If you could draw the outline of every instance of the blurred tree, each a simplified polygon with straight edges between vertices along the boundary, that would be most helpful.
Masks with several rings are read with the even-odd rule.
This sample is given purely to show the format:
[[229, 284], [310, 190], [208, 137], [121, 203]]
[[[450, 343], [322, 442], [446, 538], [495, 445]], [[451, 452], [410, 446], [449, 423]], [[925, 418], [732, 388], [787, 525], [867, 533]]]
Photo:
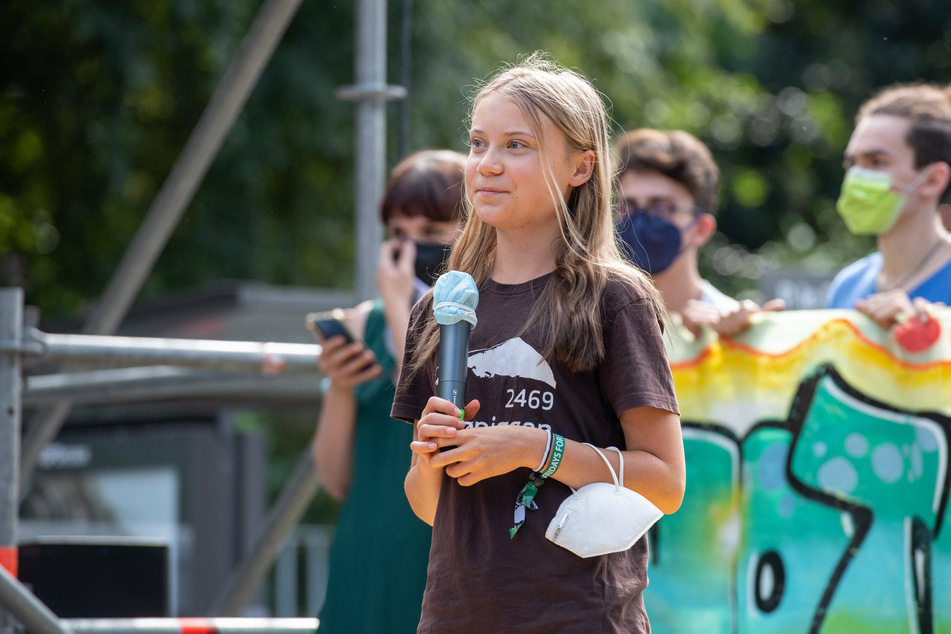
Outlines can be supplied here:
[[[28, 301], [41, 307], [45, 316], [75, 315], [102, 292], [252, 22], [260, 3], [252, 0], [106, 3], [102, 2], [14, 2], [0, 8], [0, 283], [25, 286]], [[351, 270], [336, 263], [351, 259], [352, 106], [334, 100], [333, 89], [352, 79], [352, 11], [304, 3], [148, 281], [143, 296], [150, 297], [224, 278], [251, 279], [290, 284], [345, 285]]]
[[[896, 81], [948, 81], [951, 64], [951, 17], [943, 0], [917, 0], [900, 6], [887, 1], [827, 3], [810, 0], [656, 0], [645, 2], [602, 2], [579, 11], [574, 3], [556, 0], [529, 9], [486, 0], [457, 13], [457, 2], [418, 0], [415, 52], [413, 140], [421, 143], [456, 142], [464, 135], [461, 123], [446, 135], [432, 126], [463, 103], [459, 89], [434, 92], [429, 86], [451, 85], [454, 76], [465, 92], [468, 77], [482, 77], [501, 60], [510, 61], [537, 48], [551, 51], [555, 58], [593, 78], [611, 103], [618, 128], [649, 127], [688, 129], [710, 145], [723, 172], [719, 235], [701, 254], [701, 269], [720, 287], [738, 294], [751, 294], [762, 271], [771, 266], [799, 267], [827, 274], [873, 249], [873, 240], [853, 237], [844, 228], [833, 208], [842, 176], [841, 159], [858, 105], [877, 88]], [[427, 86], [423, 104], [418, 96], [420, 83]]]
[[[592, 78], [609, 100], [617, 129], [644, 126], [687, 129], [710, 144], [724, 173], [719, 236], [702, 254], [703, 271], [728, 291], [752, 290], [760, 272], [771, 264], [831, 271], [873, 248], [872, 242], [848, 235], [833, 211], [842, 174], [840, 161], [857, 105], [877, 87], [896, 81], [947, 81], [951, 62], [951, 18], [944, 0], [921, 0], [824, 3], [817, 0], [606, 0], [583, 7], [567, 0], [514, 4], [501, 0], [402, 0], [390, 3], [390, 83], [398, 83], [401, 62], [410, 63], [409, 151], [438, 145], [464, 150], [466, 96], [498, 65], [540, 48]], [[261, 0], [131, 0], [127, 3], [9, 0], [0, 7], [0, 283], [22, 285], [48, 317], [77, 314], [101, 293], [257, 12]], [[149, 280], [143, 296], [155, 296], [225, 278], [284, 284], [346, 287], [353, 283], [353, 105], [334, 98], [334, 88], [353, 83], [353, 7], [312, 0], [304, 3]], [[399, 56], [400, 20], [411, 5], [411, 58]], [[398, 105], [390, 107], [389, 163], [397, 161]]]
[[[722, 233], [747, 249], [758, 250], [754, 270], [771, 263], [830, 272], [874, 249], [874, 239], [851, 236], [838, 218], [833, 206], [843, 177], [842, 157], [858, 106], [880, 87], [896, 82], [927, 81], [948, 82], [951, 65], [951, 16], [942, 0], [917, 0], [899, 5], [888, 1], [824, 3], [807, 0], [773, 0], [763, 3], [763, 14], [768, 20], [756, 43], [754, 55], [725, 64], [755, 75], [768, 93], [758, 109], [739, 116], [744, 139], [720, 164], [724, 166], [726, 203], [721, 214]], [[762, 187], [762, 205], [749, 191]]]

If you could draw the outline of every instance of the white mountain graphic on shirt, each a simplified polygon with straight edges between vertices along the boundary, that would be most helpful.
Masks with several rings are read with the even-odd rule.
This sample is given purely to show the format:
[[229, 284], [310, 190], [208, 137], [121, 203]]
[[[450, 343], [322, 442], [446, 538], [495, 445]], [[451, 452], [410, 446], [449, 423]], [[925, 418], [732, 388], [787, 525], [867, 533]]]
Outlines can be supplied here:
[[532, 379], [544, 382], [552, 388], [556, 389], [556, 382], [551, 368], [546, 360], [532, 347], [520, 338], [516, 337], [493, 347], [482, 350], [470, 352], [468, 359], [468, 367], [477, 377], [486, 378], [497, 376], [506, 376]]

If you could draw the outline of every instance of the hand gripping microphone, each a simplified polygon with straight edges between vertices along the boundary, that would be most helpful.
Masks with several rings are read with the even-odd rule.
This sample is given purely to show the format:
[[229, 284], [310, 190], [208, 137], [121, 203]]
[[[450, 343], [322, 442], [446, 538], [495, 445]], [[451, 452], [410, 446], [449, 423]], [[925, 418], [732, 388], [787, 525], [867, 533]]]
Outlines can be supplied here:
[[468, 367], [469, 335], [471, 330], [477, 323], [475, 311], [478, 301], [478, 291], [474, 279], [467, 273], [456, 271], [449, 271], [438, 278], [433, 289], [433, 312], [437, 322], [440, 326], [439, 361], [438, 373], [437, 396], [448, 400], [461, 409], [466, 405], [465, 392]]

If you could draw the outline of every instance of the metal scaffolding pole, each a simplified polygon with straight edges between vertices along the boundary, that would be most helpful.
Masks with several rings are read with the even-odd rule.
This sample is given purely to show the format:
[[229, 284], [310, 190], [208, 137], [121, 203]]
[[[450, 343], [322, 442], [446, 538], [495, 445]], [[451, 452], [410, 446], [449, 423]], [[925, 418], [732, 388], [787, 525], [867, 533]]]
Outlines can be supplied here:
[[21, 341], [8, 344], [7, 349], [18, 351], [36, 363], [62, 362], [113, 366], [109, 369], [28, 376], [21, 398], [25, 406], [46, 405], [60, 400], [75, 404], [108, 404], [194, 398], [220, 398], [232, 401], [271, 400], [282, 397], [298, 401], [317, 402], [320, 345], [264, 342], [45, 334], [35, 329], [29, 329]]
[[[301, 0], [267, 0], [222, 79], [181, 154], [150, 209], [146, 218], [126, 252], [104, 294], [84, 328], [85, 333], [103, 335], [115, 332], [195, 192], [299, 6]], [[23, 443], [19, 481], [25, 482], [34, 468], [41, 449], [54, 438], [71, 410], [69, 402], [42, 409], [35, 417]]]
[[29, 634], [70, 634], [70, 632], [58, 618], [5, 568], [0, 567], [0, 606], [8, 608], [13, 618], [23, 624]]
[[[9, 460], [0, 455], [0, 484], [4, 493], [0, 516], [0, 563], [16, 571], [15, 527], [18, 504], [16, 460], [20, 410], [21, 356], [30, 356], [34, 361], [116, 365], [132, 363], [173, 364], [218, 370], [213, 372], [177, 367], [137, 367], [30, 377], [29, 383], [41, 383], [40, 395], [34, 386], [32, 398], [48, 399], [66, 395], [77, 401], [89, 398], [99, 402], [115, 402], [128, 398], [126, 381], [131, 379], [152, 398], [159, 396], [182, 398], [191, 387], [207, 398], [207, 386], [200, 385], [206, 378], [223, 382], [244, 381], [249, 377], [219, 372], [223, 369], [273, 374], [290, 369], [299, 378], [313, 380], [320, 371], [316, 361], [320, 351], [319, 345], [229, 341], [81, 335], [50, 335], [31, 328], [25, 337], [22, 331], [22, 289], [0, 289], [0, 426], [0, 450], [9, 452]], [[233, 615], [244, 605], [274, 561], [278, 549], [315, 494], [319, 484], [309, 449], [268, 516], [262, 534], [243, 567], [237, 567], [230, 577], [222, 609]], [[66, 632], [49, 611], [4, 569], [7, 576], [0, 579], [0, 605], [31, 630], [45, 634], [62, 634]], [[95, 632], [137, 632], [145, 624], [102, 620], [75, 624]], [[278, 625], [256, 626], [243, 619], [227, 621], [225, 629], [241, 632], [282, 631]], [[315, 629], [316, 619], [298, 622], [292, 629]], [[168, 618], [157, 631], [173, 631], [180, 625]], [[173, 378], [172, 385], [156, 386], [156, 378]], [[14, 630], [13, 618], [3, 632]], [[309, 388], [316, 394], [316, 383], [311, 381]], [[47, 385], [46, 393], [41, 392], [44, 381]]]
[[[386, 176], [386, 119], [385, 104], [387, 100], [404, 98], [407, 94], [403, 87], [386, 85], [386, 0], [358, 0], [356, 4], [357, 39], [356, 64], [356, 85], [338, 90], [338, 98], [357, 102], [356, 125], [357, 138], [356, 175], [356, 299], [366, 299], [376, 295], [375, 275], [377, 256], [382, 237], [377, 211]], [[244, 605], [256, 589], [275, 559], [280, 545], [300, 518], [317, 489], [319, 482], [311, 450], [304, 453], [293, 475], [268, 517], [261, 535], [245, 559], [234, 571], [213, 608], [214, 615], [234, 614]]]
[[316, 344], [304, 344], [214, 340], [50, 334], [31, 329], [22, 346], [24, 353], [37, 355], [45, 362], [86, 363], [100, 366], [119, 365], [179, 365], [213, 369], [221, 371], [258, 371], [268, 374], [287, 372], [315, 373], [321, 348]]
[[[16, 574], [18, 561], [16, 536], [18, 516], [18, 482], [19, 431], [21, 407], [20, 399], [21, 361], [17, 350], [22, 328], [23, 289], [17, 288], [1, 288], [0, 293], [0, 497], [0, 568], [0, 572]], [[12, 631], [13, 625], [10, 615], [0, 609], [0, 631]]]
[[[204, 175], [233, 122], [301, 0], [268, 0], [264, 6], [193, 134], [119, 266], [116, 275], [83, 331], [93, 335], [111, 334], [117, 328]], [[376, 214], [385, 179], [386, 143], [385, 100], [403, 98], [407, 92], [400, 86], [386, 86], [386, 0], [358, 0], [356, 7], [357, 23], [356, 85], [339, 91], [337, 96], [357, 102], [356, 212], [357, 244], [357, 300], [374, 296], [376, 259], [382, 233]], [[278, 547], [317, 489], [316, 473], [308, 452], [269, 518], [268, 527], [248, 561], [220, 605], [246, 602], [241, 589], [260, 580], [259, 567], [269, 568]], [[32, 472], [41, 450], [58, 432], [73, 404], [67, 400], [39, 411], [24, 442], [20, 468], [21, 482]]]
[[165, 366], [153, 366], [53, 374], [28, 377], [21, 397], [23, 408], [40, 406], [59, 401], [68, 401], [75, 405], [103, 405], [194, 400], [213, 400], [232, 404], [260, 405], [266, 403], [282, 406], [308, 407], [312, 410], [320, 405], [319, 374], [300, 374], [268, 375], [245, 373], [227, 373], [205, 370]]
[[378, 215], [378, 206], [382, 196], [386, 175], [386, 115], [385, 104], [387, 100], [404, 98], [407, 94], [403, 87], [386, 85], [386, 0], [357, 0], [356, 5], [356, 85], [337, 90], [338, 98], [356, 102], [356, 164], [355, 194], [356, 208], [355, 229], [357, 233], [356, 256], [356, 293], [358, 301], [376, 296], [375, 274], [379, 246], [382, 240], [382, 230]]
[[303, 634], [316, 631], [319, 621], [314, 618], [136, 618], [134, 619], [65, 619], [64, 623], [68, 626], [73, 634], [256, 634]]

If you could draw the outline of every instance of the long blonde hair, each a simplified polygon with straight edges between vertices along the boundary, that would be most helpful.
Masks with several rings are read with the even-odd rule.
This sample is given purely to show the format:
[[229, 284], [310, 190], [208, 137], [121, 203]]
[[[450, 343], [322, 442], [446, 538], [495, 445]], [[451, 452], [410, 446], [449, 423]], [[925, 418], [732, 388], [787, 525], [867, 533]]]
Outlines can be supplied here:
[[[553, 199], [562, 239], [556, 250], [556, 267], [523, 330], [530, 324], [543, 323], [547, 334], [541, 353], [549, 362], [559, 362], [576, 372], [592, 370], [604, 359], [604, 346], [599, 308], [600, 297], [610, 279], [623, 280], [640, 291], [651, 303], [659, 319], [665, 314], [661, 300], [655, 288], [642, 272], [626, 263], [619, 253], [612, 212], [612, 178], [607, 114], [599, 93], [584, 77], [551, 61], [544, 53], [537, 52], [515, 65], [505, 66], [480, 89], [470, 105], [469, 120], [482, 99], [493, 93], [513, 101], [528, 121], [534, 135], [539, 139], [545, 180]], [[449, 263], [451, 269], [469, 272], [480, 289], [488, 279], [494, 265], [497, 245], [496, 229], [479, 219], [467, 197], [465, 204], [467, 221], [463, 232], [453, 249]], [[579, 152], [594, 151], [595, 159], [591, 178], [573, 190], [566, 201], [557, 190], [541, 124], [544, 115], [566, 136], [568, 147]], [[433, 358], [438, 345], [437, 325], [433, 319], [423, 320], [409, 372], [415, 373]]]

